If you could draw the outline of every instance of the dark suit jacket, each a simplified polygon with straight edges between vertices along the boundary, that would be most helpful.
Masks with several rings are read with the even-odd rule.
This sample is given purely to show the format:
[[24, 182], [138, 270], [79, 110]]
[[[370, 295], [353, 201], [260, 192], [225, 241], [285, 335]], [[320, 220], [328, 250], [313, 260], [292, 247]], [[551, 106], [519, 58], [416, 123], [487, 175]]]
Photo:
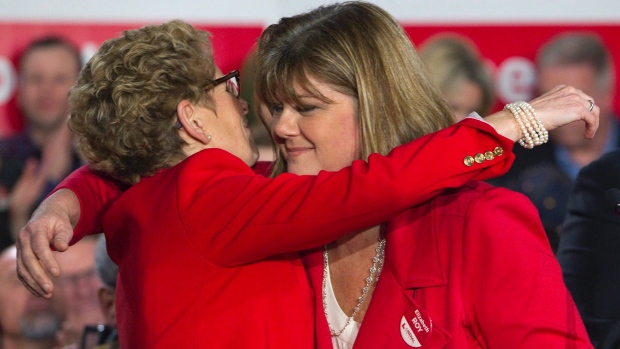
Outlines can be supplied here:
[[[498, 178], [489, 180], [491, 184], [504, 187], [524, 194], [533, 202], [537, 209], [553, 250], [557, 250], [568, 203], [574, 182], [559, 166], [556, 156], [557, 145], [550, 140], [548, 143], [531, 149], [516, 146], [514, 150], [516, 158], [513, 165], [507, 174]], [[611, 124], [620, 132], [620, 123], [615, 122]], [[620, 148], [620, 143], [615, 145]]]
[[[606, 154], [580, 171], [568, 204], [568, 212], [561, 237], [557, 256], [562, 267], [565, 281], [576, 302], [592, 341], [599, 348], [605, 347], [605, 342], [618, 341], [609, 336], [620, 336], [620, 327], [615, 324], [620, 323], [620, 217], [614, 211], [614, 205], [606, 199], [606, 191], [612, 188], [620, 188], [620, 149]], [[616, 328], [615, 333], [609, 333], [612, 327]]]

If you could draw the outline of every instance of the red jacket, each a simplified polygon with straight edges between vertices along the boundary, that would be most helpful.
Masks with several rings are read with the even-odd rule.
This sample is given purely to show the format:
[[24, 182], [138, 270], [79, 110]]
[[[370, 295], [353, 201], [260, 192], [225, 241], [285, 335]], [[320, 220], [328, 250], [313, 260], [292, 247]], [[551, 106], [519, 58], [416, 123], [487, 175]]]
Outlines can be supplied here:
[[[414, 343], [416, 337], [423, 349], [499, 348], [503, 349], [518, 348], [593, 348], [571, 297], [564, 284], [558, 262], [552, 252], [534, 206], [522, 195], [480, 182], [471, 182], [462, 188], [448, 191], [428, 203], [406, 211], [388, 223], [384, 268], [359, 332], [354, 348], [412, 348], [406, 342]], [[322, 248], [307, 255], [304, 259], [315, 294], [317, 329], [317, 348], [324, 349], [332, 348], [328, 326], [323, 311], [321, 292], [323, 273]]]
[[[81, 221], [75, 232], [76, 240], [86, 232], [98, 231], [102, 211], [109, 254], [120, 267], [117, 285], [117, 314], [121, 348], [314, 348], [314, 315], [311, 293], [302, 263], [295, 251], [319, 246], [347, 233], [388, 220], [408, 207], [429, 199], [446, 187], [457, 187], [472, 179], [494, 176], [504, 173], [512, 162], [512, 142], [496, 134], [489, 125], [475, 120], [466, 120], [456, 125], [396, 149], [387, 157], [372, 155], [368, 162], [357, 161], [351, 167], [335, 173], [321, 172], [317, 177], [283, 174], [272, 180], [256, 174], [239, 159], [219, 149], [203, 150], [176, 166], [140, 181], [113, 203], [121, 189], [83, 169], [60, 185], [74, 190], [81, 202]], [[493, 150], [498, 145], [507, 152], [490, 160], [465, 166], [463, 160], [466, 156]]]

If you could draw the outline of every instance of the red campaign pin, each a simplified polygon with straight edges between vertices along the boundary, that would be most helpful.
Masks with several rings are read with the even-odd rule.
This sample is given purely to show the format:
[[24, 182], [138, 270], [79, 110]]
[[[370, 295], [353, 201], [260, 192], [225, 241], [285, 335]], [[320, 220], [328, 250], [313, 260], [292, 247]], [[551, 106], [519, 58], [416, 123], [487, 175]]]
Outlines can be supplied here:
[[412, 347], [421, 347], [426, 343], [432, 332], [432, 321], [427, 314], [419, 309], [410, 309], [401, 317], [400, 328], [401, 335], [406, 344]]

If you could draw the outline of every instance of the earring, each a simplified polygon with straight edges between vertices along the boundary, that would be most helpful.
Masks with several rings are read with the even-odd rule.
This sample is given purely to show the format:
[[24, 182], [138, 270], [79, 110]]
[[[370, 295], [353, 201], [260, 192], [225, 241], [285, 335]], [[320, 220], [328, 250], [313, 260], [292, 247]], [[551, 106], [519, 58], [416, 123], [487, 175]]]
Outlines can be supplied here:
[[207, 136], [207, 140], [210, 141], [211, 141], [212, 137], [209, 133]]

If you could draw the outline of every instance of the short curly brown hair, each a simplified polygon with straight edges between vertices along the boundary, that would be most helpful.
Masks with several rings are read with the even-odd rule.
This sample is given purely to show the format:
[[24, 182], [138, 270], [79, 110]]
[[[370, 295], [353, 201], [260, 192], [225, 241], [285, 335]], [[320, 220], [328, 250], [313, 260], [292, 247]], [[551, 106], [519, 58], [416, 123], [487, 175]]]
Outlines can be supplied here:
[[77, 137], [77, 147], [93, 168], [103, 171], [125, 182], [137, 183], [141, 176], [149, 176], [161, 169], [173, 166], [184, 158], [182, 150], [184, 143], [175, 127], [177, 105], [182, 100], [209, 105], [213, 102], [205, 90], [211, 83], [216, 70], [208, 32], [198, 30], [189, 24], [179, 20], [175, 20], [159, 25], [151, 25], [123, 32], [122, 36], [106, 41], [83, 69], [77, 84], [71, 89], [69, 102], [72, 110], [69, 125]]

